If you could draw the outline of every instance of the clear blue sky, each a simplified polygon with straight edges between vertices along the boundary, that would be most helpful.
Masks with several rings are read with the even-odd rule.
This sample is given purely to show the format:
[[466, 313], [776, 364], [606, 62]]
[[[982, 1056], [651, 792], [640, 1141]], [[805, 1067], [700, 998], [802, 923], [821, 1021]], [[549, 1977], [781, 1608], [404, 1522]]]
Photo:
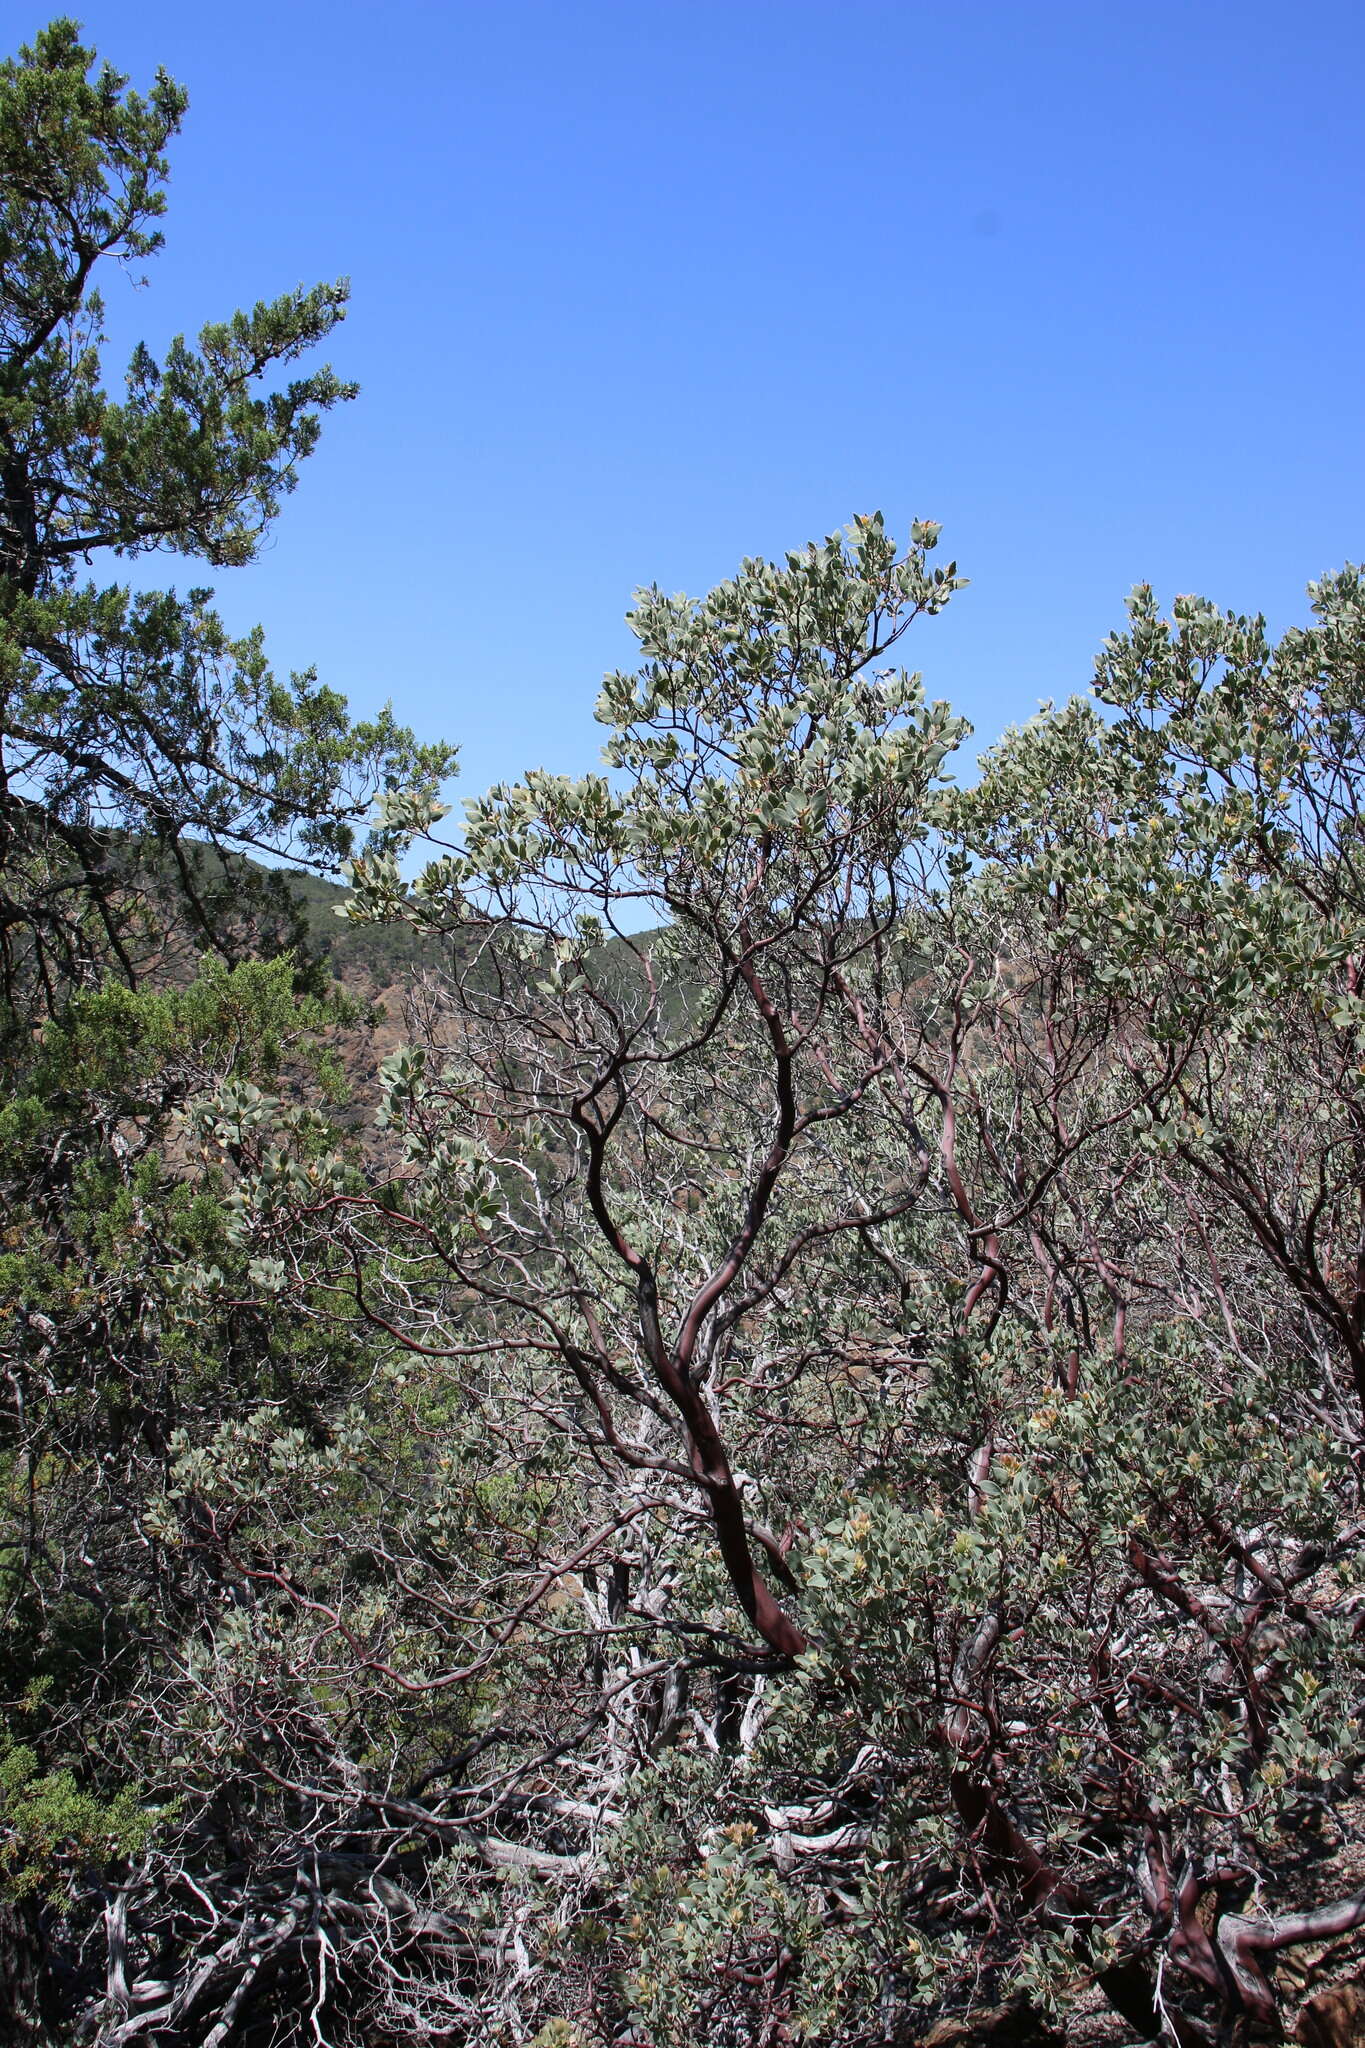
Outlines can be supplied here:
[[[107, 285], [117, 331], [153, 341], [297, 282], [349, 273], [354, 308], [330, 355], [363, 395], [331, 421], [261, 563], [218, 580], [220, 606], [236, 626], [262, 619], [281, 665], [314, 663], [364, 711], [388, 697], [421, 732], [462, 742], [464, 794], [536, 761], [574, 772], [596, 763], [591, 705], [602, 670], [630, 656], [621, 615], [640, 581], [701, 592], [749, 553], [779, 551], [879, 506], [898, 531], [914, 516], [937, 517], [972, 589], [907, 644], [907, 658], [989, 738], [1044, 697], [1085, 687], [1093, 653], [1137, 579], [1295, 621], [1308, 577], [1365, 553], [1365, 11], [1359, 0], [898, 4], [770, 0], [503, 0], [503, 5], [93, 0], [76, 11], [101, 51], [143, 83], [159, 60], [191, 90], [190, 117], [174, 156], [167, 244], [144, 295]], [[47, 16], [6, 7], [11, 48]]]

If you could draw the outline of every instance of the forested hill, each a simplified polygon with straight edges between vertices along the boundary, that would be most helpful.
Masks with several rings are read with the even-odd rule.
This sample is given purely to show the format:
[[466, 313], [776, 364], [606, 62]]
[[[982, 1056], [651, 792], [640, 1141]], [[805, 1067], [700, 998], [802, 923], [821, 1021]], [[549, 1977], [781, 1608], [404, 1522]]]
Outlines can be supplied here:
[[398, 921], [359, 924], [339, 915], [352, 893], [344, 883], [305, 873], [295, 873], [288, 876], [288, 889], [304, 913], [309, 945], [339, 979], [358, 991], [367, 984], [376, 991], [396, 989], [416, 971], [448, 966], [452, 952], [452, 942], [425, 935]]

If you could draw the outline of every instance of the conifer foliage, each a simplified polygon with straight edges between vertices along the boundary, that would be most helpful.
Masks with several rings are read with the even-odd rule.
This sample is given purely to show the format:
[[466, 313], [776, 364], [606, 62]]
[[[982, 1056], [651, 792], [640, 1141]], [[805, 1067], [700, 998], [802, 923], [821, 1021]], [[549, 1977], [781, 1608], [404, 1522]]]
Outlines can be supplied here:
[[310, 368], [272, 389], [266, 380], [325, 341], [345, 312], [345, 282], [295, 290], [203, 327], [196, 345], [177, 337], [160, 362], [139, 345], [116, 398], [104, 388], [102, 274], [124, 288], [161, 247], [166, 155], [186, 108], [186, 94], [161, 72], [145, 97], [80, 44], [75, 24], [59, 19], [0, 69], [0, 667], [4, 752], [0, 767], [0, 979], [12, 1004], [35, 995], [44, 1002], [91, 966], [112, 962], [128, 979], [159, 934], [145, 899], [172, 895], [205, 937], [226, 941], [245, 871], [212, 856], [241, 848], [339, 860], [376, 781], [424, 772], [408, 738], [387, 719], [352, 727], [341, 700], [310, 675], [276, 678], [257, 634], [233, 641], [211, 609], [208, 589], [151, 591], [81, 579], [86, 564], [168, 551], [221, 569], [250, 561], [316, 441], [322, 413], [355, 392], [328, 368]]

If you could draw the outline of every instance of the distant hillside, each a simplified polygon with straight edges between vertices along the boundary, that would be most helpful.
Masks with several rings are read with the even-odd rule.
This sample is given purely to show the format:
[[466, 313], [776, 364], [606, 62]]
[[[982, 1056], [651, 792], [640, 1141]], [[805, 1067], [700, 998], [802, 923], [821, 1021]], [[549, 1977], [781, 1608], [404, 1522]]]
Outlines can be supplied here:
[[344, 884], [305, 874], [292, 874], [287, 877], [290, 892], [301, 908], [312, 944], [341, 981], [353, 982], [367, 979], [377, 989], [388, 989], [406, 980], [416, 970], [449, 965], [454, 942], [420, 934], [401, 922], [376, 925], [356, 925], [335, 914], [351, 893]]
[[[450, 967], [459, 951], [461, 940], [425, 935], [400, 922], [376, 925], [355, 924], [334, 914], [347, 900], [349, 892], [344, 884], [302, 874], [285, 876], [290, 892], [302, 910], [311, 944], [341, 981], [357, 984], [368, 979], [377, 992], [402, 987], [417, 970]], [[601, 973], [616, 956], [629, 972], [627, 944], [648, 946], [651, 934], [645, 931], [630, 942], [612, 938], [591, 955]]]

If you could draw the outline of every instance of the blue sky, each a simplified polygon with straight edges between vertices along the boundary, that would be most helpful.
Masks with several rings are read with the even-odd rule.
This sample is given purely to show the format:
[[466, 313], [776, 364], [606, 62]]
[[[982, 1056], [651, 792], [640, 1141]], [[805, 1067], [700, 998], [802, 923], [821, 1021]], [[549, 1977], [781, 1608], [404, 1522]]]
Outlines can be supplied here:
[[[94, 0], [77, 10], [96, 46], [141, 84], [160, 61], [191, 90], [190, 116], [174, 154], [167, 242], [144, 294], [106, 283], [115, 333], [153, 342], [300, 281], [350, 274], [354, 308], [330, 355], [363, 395], [331, 420], [261, 562], [218, 579], [219, 606], [234, 626], [262, 620], [280, 666], [315, 664], [364, 712], [388, 698], [421, 733], [462, 743], [464, 794], [537, 761], [570, 773], [596, 764], [592, 703], [601, 671], [630, 658], [622, 616], [637, 583], [701, 592], [749, 553], [775, 553], [880, 506], [896, 531], [933, 516], [973, 588], [905, 643], [905, 657], [989, 739], [1039, 701], [1085, 687], [1093, 654], [1137, 579], [1294, 622], [1308, 577], [1365, 553], [1365, 141], [1365, 9], [1355, 4], [1061, 4], [813, 5], [804, 0], [507, 0], [495, 6]], [[45, 19], [6, 8], [11, 48]]]

